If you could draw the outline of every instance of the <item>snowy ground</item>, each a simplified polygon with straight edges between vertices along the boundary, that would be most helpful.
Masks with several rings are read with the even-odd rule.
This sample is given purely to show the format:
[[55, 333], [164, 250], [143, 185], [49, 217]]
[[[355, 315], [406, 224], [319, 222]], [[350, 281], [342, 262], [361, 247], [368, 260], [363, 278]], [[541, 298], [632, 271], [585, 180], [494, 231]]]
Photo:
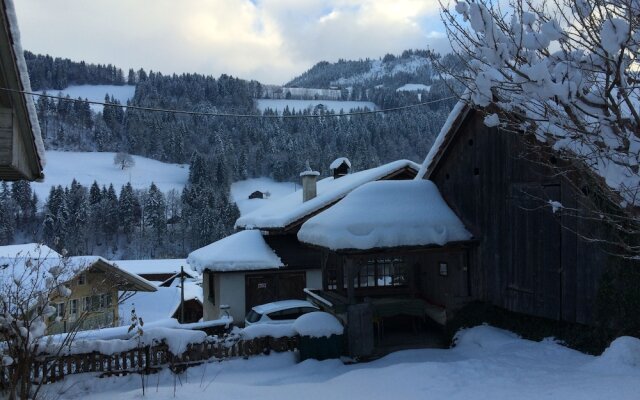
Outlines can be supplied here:
[[[270, 178], [263, 177], [261, 178], [256, 178], [235, 182], [231, 186], [231, 195], [234, 202], [238, 205], [241, 215], [249, 213], [260, 207], [302, 188], [299, 184], [288, 182], [276, 182]], [[256, 190], [264, 192], [266, 191], [270, 193], [269, 198], [263, 199], [249, 199], [248, 196]]]
[[[120, 86], [114, 85], [74, 85], [61, 90], [51, 89], [37, 92], [40, 93], [46, 92], [50, 95], [57, 96], [60, 92], [64, 96], [68, 95], [75, 100], [79, 97], [93, 101], [104, 102], [105, 98], [105, 94], [108, 94], [116, 99], [120, 101], [120, 103], [126, 105], [128, 100], [134, 97], [135, 89], [135, 85], [124, 85]], [[103, 106], [99, 105], [91, 105], [91, 109], [95, 112], [103, 112]]]
[[135, 164], [132, 168], [123, 170], [113, 163], [115, 153], [109, 152], [76, 152], [46, 151], [47, 163], [44, 171], [45, 177], [44, 182], [32, 182], [32, 187], [38, 196], [41, 203], [45, 201], [53, 185], [69, 186], [74, 178], [83, 185], [90, 186], [95, 179], [99, 184], [107, 186], [112, 182], [118, 194], [122, 185], [130, 181], [134, 189], [148, 189], [152, 181], [165, 193], [172, 189], [181, 191], [188, 179], [188, 165], [170, 164], [138, 156], [133, 156]]
[[[456, 348], [447, 350], [433, 349], [397, 352], [379, 360], [368, 363], [345, 365], [338, 360], [318, 361], [310, 360], [297, 364], [293, 353], [288, 353], [211, 363], [189, 369], [182, 375], [174, 376], [166, 370], [147, 379], [147, 396], [157, 399], [273, 399], [282, 400], [347, 399], [351, 400], [400, 399], [492, 399], [637, 399], [640, 392], [640, 340], [628, 338], [620, 339], [600, 357], [592, 357], [563, 347], [552, 341], [534, 342], [519, 339], [513, 334], [486, 326], [481, 326], [462, 332]], [[47, 387], [46, 398], [79, 399], [89, 396], [93, 399], [139, 399], [142, 395], [139, 375], [98, 379], [91, 374], [68, 376], [65, 381]]]
[[282, 99], [255, 99], [256, 106], [261, 112], [268, 108], [275, 110], [281, 113], [287, 105], [290, 111], [298, 111], [314, 107], [320, 104], [324, 105], [327, 109], [335, 111], [336, 113], [342, 110], [345, 112], [358, 108], [362, 109], [367, 108], [371, 110], [377, 109], [376, 105], [372, 102], [360, 101], [346, 101], [324, 100], [304, 100]]

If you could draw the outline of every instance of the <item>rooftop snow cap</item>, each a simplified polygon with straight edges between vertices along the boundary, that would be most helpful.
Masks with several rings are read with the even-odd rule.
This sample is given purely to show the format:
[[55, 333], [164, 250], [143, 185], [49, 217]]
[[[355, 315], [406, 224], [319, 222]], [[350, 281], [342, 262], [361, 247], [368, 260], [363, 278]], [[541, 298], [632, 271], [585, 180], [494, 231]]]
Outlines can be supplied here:
[[345, 157], [340, 157], [333, 161], [330, 165], [330, 169], [332, 172], [334, 179], [337, 179], [348, 174], [351, 167], [350, 161]]
[[300, 175], [302, 179], [303, 193], [303, 203], [316, 197], [317, 193], [317, 189], [316, 180], [319, 175], [319, 171], [313, 171], [310, 166], [307, 159], [305, 167], [305, 171], [301, 172]]

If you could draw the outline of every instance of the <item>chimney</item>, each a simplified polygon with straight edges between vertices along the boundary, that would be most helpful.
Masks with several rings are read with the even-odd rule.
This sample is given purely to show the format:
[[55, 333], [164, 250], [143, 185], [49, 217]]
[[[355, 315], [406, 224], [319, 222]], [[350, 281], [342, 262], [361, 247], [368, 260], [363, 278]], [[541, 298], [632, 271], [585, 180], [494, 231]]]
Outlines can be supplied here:
[[305, 202], [316, 197], [317, 191], [316, 186], [316, 182], [319, 172], [311, 170], [311, 168], [307, 160], [305, 171], [301, 172], [300, 175], [302, 179], [303, 195], [303, 202]]
[[348, 174], [351, 167], [350, 161], [345, 157], [340, 157], [333, 161], [330, 165], [330, 169], [332, 173], [334, 179], [337, 179]]

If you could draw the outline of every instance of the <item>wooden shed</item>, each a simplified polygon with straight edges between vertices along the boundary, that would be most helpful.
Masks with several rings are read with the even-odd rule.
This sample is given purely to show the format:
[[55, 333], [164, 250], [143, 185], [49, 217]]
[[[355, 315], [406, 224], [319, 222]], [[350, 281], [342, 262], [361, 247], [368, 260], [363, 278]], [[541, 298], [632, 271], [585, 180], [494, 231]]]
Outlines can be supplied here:
[[31, 96], [24, 93], [31, 90], [22, 48], [19, 41], [19, 35], [13, 2], [2, 0], [0, 4], [0, 87], [8, 89], [0, 92], [0, 179], [12, 181], [25, 179], [33, 181], [43, 179], [44, 147], [42, 141], [35, 107]]

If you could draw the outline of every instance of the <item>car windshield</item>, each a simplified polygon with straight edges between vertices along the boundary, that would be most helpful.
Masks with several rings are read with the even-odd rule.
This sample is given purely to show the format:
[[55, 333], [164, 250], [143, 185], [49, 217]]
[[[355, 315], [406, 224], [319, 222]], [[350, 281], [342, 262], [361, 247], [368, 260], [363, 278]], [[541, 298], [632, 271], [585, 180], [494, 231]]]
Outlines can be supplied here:
[[257, 322], [261, 317], [261, 314], [260, 314], [253, 310], [251, 310], [247, 315], [245, 320], [251, 323]]

